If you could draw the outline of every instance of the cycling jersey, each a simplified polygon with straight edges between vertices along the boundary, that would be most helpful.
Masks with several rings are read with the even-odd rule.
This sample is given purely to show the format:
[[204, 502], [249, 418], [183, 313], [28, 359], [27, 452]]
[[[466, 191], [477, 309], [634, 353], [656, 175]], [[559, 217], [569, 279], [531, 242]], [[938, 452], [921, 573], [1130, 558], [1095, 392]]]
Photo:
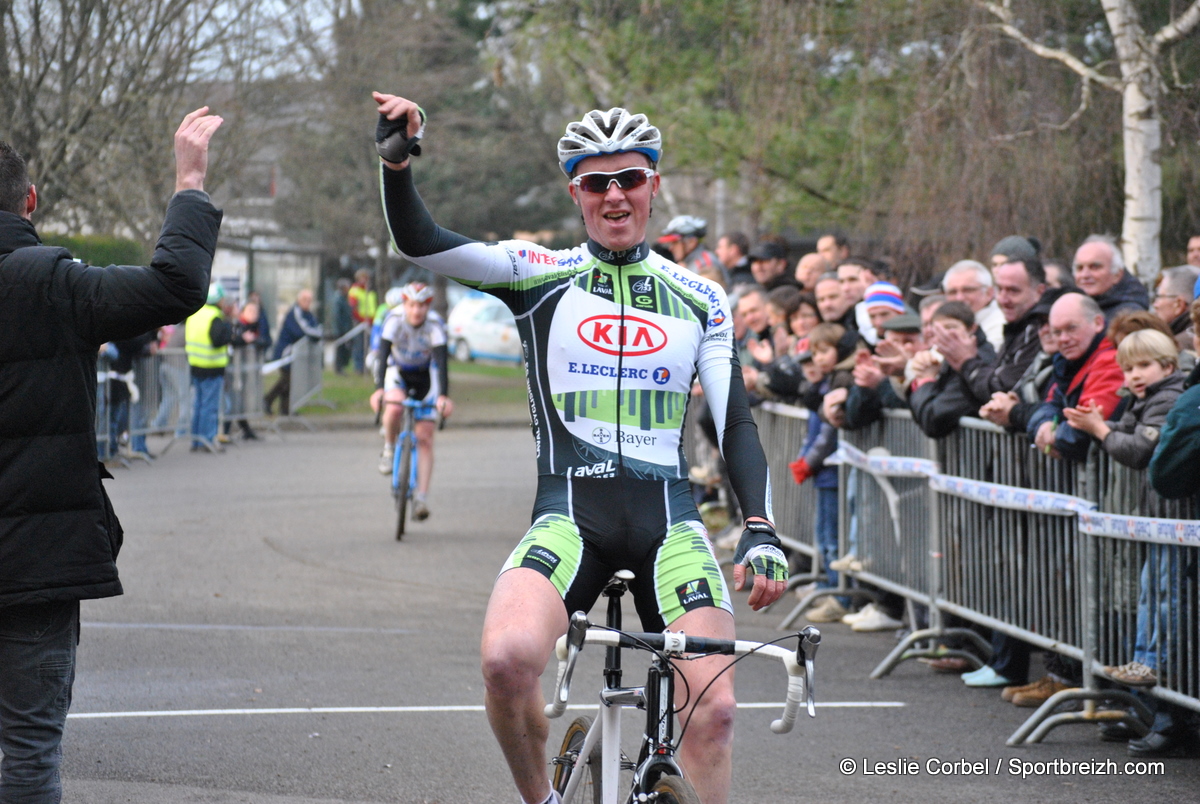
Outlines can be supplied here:
[[[425, 320], [418, 328], [408, 323], [402, 306], [398, 306], [389, 312], [384, 321], [379, 346], [379, 358], [376, 363], [377, 387], [400, 388], [409, 396], [420, 399], [433, 398], [448, 393], [446, 336], [444, 322], [436, 312], [429, 311]], [[432, 376], [431, 367], [436, 367], [436, 377]]]
[[733, 339], [732, 320], [723, 288], [657, 256], [644, 242], [624, 252], [611, 252], [593, 240], [568, 250], [552, 250], [525, 241], [478, 242], [436, 226], [417, 194], [409, 167], [397, 172], [381, 165], [384, 205], [394, 244], [403, 255], [417, 264], [501, 299], [514, 313], [523, 346], [539, 474], [576, 478], [627, 478], [670, 481], [688, 477], [681, 436], [693, 379], [698, 376], [714, 418], [722, 452], [744, 515], [771, 519], [768, 470], [747, 401]]
[[434, 349], [447, 343], [445, 327], [439, 315], [431, 310], [420, 327], [414, 327], [408, 323], [402, 305], [389, 312], [384, 322], [381, 337], [392, 344], [388, 363], [396, 366], [402, 371], [428, 370], [434, 358]]

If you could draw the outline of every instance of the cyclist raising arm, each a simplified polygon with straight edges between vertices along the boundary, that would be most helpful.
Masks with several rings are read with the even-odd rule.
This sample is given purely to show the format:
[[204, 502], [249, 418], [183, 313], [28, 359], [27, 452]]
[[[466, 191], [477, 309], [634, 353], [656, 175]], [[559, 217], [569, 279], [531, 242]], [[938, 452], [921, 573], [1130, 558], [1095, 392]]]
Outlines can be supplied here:
[[380, 473], [390, 474], [401, 418], [401, 403], [408, 398], [427, 401], [435, 410], [418, 409], [415, 429], [418, 453], [416, 493], [414, 497], [413, 516], [420, 521], [430, 516], [426, 501], [433, 465], [433, 441], [436, 417], [434, 411], [448, 418], [454, 408], [448, 396], [447, 342], [444, 325], [439, 316], [430, 313], [434, 292], [423, 283], [413, 282], [402, 288], [402, 307], [390, 311], [384, 322], [375, 363], [376, 389], [371, 398], [372, 409], [378, 411], [381, 399], [385, 406], [382, 417], [385, 434], [385, 443], [379, 466]]
[[[385, 214], [397, 249], [419, 265], [501, 298], [515, 314], [524, 352], [540, 479], [531, 527], [508, 560], [495, 584], [484, 625], [482, 656], [488, 717], [525, 803], [553, 802], [546, 770], [545, 744], [548, 734], [539, 679], [572, 611], [590, 609], [615, 569], [635, 572], [631, 589], [645, 630], [673, 629], [700, 636], [734, 638], [733, 606], [690, 492], [682, 446], [684, 417], [692, 379], [698, 377], [711, 407], [732, 482], [747, 520], [733, 573], [738, 590], [752, 573], [751, 608], [762, 609], [783, 595], [788, 570], [771, 523], [768, 471], [746, 398], [732, 336], [732, 320], [723, 289], [655, 255], [644, 242], [652, 201], [659, 188], [660, 134], [644, 117], [618, 108], [592, 112], [569, 126], [558, 147], [559, 159], [585, 223], [589, 241], [571, 250], [552, 251], [529, 242], [480, 243], [436, 226], [416, 191], [408, 159], [423, 132], [424, 116], [411, 100], [374, 92], [381, 117], [377, 133]], [[733, 681], [726, 657], [689, 661], [678, 697], [693, 693], [680, 717], [691, 719], [679, 751], [683, 767], [706, 804], [722, 804], [729, 797], [734, 710]], [[698, 704], [694, 698], [715, 677], [715, 682]]]

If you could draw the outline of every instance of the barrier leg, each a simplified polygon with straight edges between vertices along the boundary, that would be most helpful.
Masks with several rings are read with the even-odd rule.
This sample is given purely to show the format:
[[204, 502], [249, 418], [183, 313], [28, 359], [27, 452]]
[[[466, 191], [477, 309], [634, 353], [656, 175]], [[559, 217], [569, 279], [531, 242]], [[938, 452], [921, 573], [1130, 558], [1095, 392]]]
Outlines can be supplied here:
[[[1118, 721], [1124, 722], [1141, 736], [1149, 732], [1148, 723], [1152, 722], [1153, 716], [1145, 705], [1132, 694], [1123, 690], [1074, 688], [1058, 692], [1045, 701], [1005, 742], [1010, 746], [1040, 742], [1047, 733], [1058, 726], [1070, 723], [1096, 723]], [[1086, 702], [1083, 712], [1068, 712], [1054, 713], [1054, 709], [1068, 700], [1082, 700]], [[1115, 701], [1133, 710], [1132, 714], [1124, 709], [1110, 710], [1098, 710], [1094, 704], [1098, 701]]]
[[934, 643], [949, 636], [962, 636], [973, 642], [984, 655], [990, 655], [990, 644], [979, 635], [970, 629], [952, 628], [928, 628], [912, 632], [899, 643], [871, 673], [869, 678], [877, 680], [887, 675], [903, 661], [922, 657], [933, 658], [957, 657], [967, 659], [978, 669], [985, 664], [977, 655], [965, 650], [933, 646], [928, 648], [912, 649], [918, 643], [927, 641]]

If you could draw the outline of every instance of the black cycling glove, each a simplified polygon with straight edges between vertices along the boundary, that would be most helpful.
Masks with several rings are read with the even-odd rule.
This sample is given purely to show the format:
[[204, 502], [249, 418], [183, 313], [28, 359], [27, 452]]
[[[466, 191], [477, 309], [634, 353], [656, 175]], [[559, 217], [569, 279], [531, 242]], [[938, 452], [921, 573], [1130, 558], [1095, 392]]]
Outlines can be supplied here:
[[408, 116], [405, 115], [395, 120], [391, 120], [381, 113], [377, 124], [375, 139], [377, 152], [385, 160], [395, 163], [401, 163], [411, 155], [421, 155], [419, 141], [424, 134], [426, 118], [424, 111], [418, 108], [421, 118], [420, 128], [411, 139], [407, 137]]
[[764, 522], [753, 521], [747, 523], [734, 554], [735, 563], [745, 565], [754, 573], [765, 577], [769, 580], [788, 581], [788, 562], [781, 549], [781, 544], [772, 525]]

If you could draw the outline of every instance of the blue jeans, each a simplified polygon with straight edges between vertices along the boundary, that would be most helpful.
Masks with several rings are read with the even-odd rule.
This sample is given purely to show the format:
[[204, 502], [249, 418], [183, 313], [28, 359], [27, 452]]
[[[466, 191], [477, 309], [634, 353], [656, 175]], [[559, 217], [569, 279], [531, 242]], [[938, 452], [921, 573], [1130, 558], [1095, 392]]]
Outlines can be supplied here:
[[817, 583], [820, 588], [828, 588], [836, 586], [838, 582], [838, 572], [829, 568], [829, 564], [838, 558], [838, 488], [817, 488], [817, 508], [814, 523], [815, 536], [825, 574], [828, 580]]
[[[839, 558], [838, 525], [838, 488], [817, 488], [817, 509], [814, 523], [816, 539], [826, 580], [817, 582], [817, 588], [832, 588], [838, 586], [839, 576], [838, 572], [829, 568], [829, 564]], [[849, 597], [839, 597], [838, 601], [844, 606], [849, 605]]]
[[79, 631], [79, 601], [66, 601], [0, 608], [0, 752], [0, 804], [58, 804], [61, 799], [61, 741], [70, 704]]
[[1179, 593], [1182, 583], [1176, 547], [1153, 544], [1148, 547], [1148, 554], [1141, 570], [1139, 596], [1136, 619], [1136, 637], [1133, 660], [1158, 671], [1160, 656], [1177, 658], [1178, 640]]
[[223, 375], [202, 378], [193, 375], [190, 380], [195, 393], [193, 405], [192, 422], [193, 447], [199, 447], [214, 443], [218, 432], [220, 407], [224, 381]]

